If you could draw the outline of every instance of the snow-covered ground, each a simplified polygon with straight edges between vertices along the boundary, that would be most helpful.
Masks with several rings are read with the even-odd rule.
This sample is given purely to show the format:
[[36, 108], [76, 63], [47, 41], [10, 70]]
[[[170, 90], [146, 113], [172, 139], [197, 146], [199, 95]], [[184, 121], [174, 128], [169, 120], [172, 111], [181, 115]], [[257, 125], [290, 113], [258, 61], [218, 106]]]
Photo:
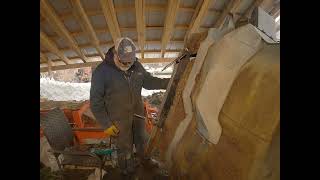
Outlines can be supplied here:
[[41, 78], [40, 81], [40, 97], [45, 98], [49, 100], [60, 101], [79, 101], [88, 100], [90, 95], [90, 89], [91, 83], [74, 83], [57, 81], [47, 78]]
[[[41, 79], [40, 77], [40, 97], [50, 100], [59, 101], [80, 101], [89, 100], [90, 94], [90, 89], [91, 83], [77, 83], [58, 81], [46, 77], [42, 77]], [[168, 63], [158, 63], [156, 64], [143, 64], [144, 68], [153, 76], [161, 78], [170, 78], [173, 70], [173, 66], [169, 67], [165, 71], [161, 72], [162, 68]], [[142, 93], [141, 91], [142, 96], [148, 96], [154, 94], [152, 93], [161, 92], [165, 92], [165, 90], [150, 90], [142, 89]], [[64, 72], [62, 76], [66, 74]]]
[[[90, 94], [90, 89], [91, 83], [75, 83], [56, 81], [52, 79], [46, 78], [41, 78], [40, 81], [40, 97], [50, 100], [57, 101], [80, 101], [89, 100]], [[141, 91], [142, 96], [147, 96], [157, 92], [163, 92], [166, 90], [150, 90], [142, 89], [142, 93]]]

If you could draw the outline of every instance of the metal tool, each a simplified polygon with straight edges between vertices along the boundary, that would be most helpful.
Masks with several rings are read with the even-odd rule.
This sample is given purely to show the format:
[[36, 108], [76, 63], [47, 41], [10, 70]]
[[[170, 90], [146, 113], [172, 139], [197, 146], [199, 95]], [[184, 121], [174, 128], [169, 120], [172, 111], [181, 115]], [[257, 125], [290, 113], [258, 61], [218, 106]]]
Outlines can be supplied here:
[[134, 114], [134, 116], [139, 118], [144, 119], [147, 117], [139, 115], [138, 114]]
[[169, 67], [173, 64], [175, 63], [179, 63], [181, 59], [185, 58], [188, 54], [190, 57], [194, 57], [198, 54], [190, 54], [189, 50], [187, 49], [189, 48], [185, 48], [181, 55], [171, 62], [164, 67], [161, 71], [161, 72], [168, 68]]

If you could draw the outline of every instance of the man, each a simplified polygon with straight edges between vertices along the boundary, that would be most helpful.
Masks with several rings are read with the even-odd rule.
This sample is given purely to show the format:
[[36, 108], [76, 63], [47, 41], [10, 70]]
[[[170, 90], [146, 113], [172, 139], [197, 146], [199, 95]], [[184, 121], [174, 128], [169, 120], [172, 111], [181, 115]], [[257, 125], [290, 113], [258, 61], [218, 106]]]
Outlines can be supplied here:
[[145, 129], [145, 123], [143, 119], [135, 117], [134, 114], [144, 116], [144, 111], [141, 94], [142, 87], [146, 89], [165, 89], [170, 79], [162, 79], [151, 76], [151, 74], [146, 71], [135, 56], [136, 48], [131, 39], [127, 38], [119, 38], [116, 42], [114, 47], [110, 48], [107, 53], [104, 61], [97, 67], [93, 73], [92, 78], [90, 94], [90, 99], [91, 109], [99, 124], [105, 129], [105, 133], [115, 137], [115, 145], [119, 148], [118, 157], [120, 169], [125, 173], [132, 170], [133, 166], [132, 154], [133, 144], [134, 142], [136, 148], [138, 157], [141, 159], [143, 156], [144, 146], [147, 140], [147, 135]]

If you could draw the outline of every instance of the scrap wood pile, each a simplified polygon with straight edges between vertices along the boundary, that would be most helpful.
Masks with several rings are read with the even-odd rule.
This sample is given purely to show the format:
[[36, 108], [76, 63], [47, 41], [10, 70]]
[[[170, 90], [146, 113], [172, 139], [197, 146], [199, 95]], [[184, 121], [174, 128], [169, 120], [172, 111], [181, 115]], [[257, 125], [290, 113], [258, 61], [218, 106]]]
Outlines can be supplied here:
[[157, 92], [153, 94], [146, 97], [143, 97], [143, 100], [149, 101], [147, 102], [151, 104], [151, 106], [157, 107], [159, 110], [162, 101], [163, 101], [165, 93], [166, 92]]

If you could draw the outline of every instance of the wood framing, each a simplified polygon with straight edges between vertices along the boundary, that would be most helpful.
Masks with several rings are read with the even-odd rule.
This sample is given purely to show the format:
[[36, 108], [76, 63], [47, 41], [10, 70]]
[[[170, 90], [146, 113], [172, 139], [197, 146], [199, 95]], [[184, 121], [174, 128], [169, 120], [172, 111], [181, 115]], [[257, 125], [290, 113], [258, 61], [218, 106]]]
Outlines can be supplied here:
[[263, 1], [264, 0], [255, 0], [246, 11], [245, 11], [243, 16], [247, 18], [249, 18], [250, 17], [253, 10], [260, 5]]
[[105, 18], [109, 29], [109, 31], [114, 42], [115, 42], [117, 38], [121, 37], [121, 35], [119, 25], [117, 20], [116, 13], [114, 7], [113, 0], [100, 0], [100, 2], [103, 12]]
[[185, 37], [185, 42], [190, 35], [199, 31], [199, 28], [203, 19], [207, 13], [211, 2], [211, 0], [203, 0], [201, 4], [201, 1], [198, 2], [196, 9], [191, 21], [191, 24], [187, 33]]
[[[161, 44], [161, 41], [159, 40], [149, 40], [144, 42], [146, 43], [144, 44]], [[113, 41], [103, 41], [105, 42], [100, 42], [100, 46], [111, 46], [113, 43]], [[89, 43], [90, 44], [85, 44], [78, 46], [83, 49], [85, 48], [89, 48], [93, 46]], [[183, 43], [185, 42], [181, 39], [174, 39], [172, 40], [171, 41], [171, 42], [176, 43]], [[67, 48], [60, 48], [62, 49], [58, 49], [63, 52], [65, 51], [69, 51], [71, 49]], [[137, 43], [137, 40], [133, 40], [134, 43]], [[167, 52], [170, 52], [170, 50], [167, 50]], [[156, 50], [152, 50], [150, 51], [154, 51]], [[48, 51], [44, 51], [42, 52], [46, 52]], [[89, 57], [89, 55], [86, 56]], [[149, 51], [148, 49], [147, 51]], [[146, 53], [146, 50], [145, 51]]]
[[145, 38], [145, 12], [144, 14], [145, 8], [145, 0], [135, 0], [136, 19], [136, 23], [138, 38], [138, 44], [140, 48], [141, 52], [141, 57], [144, 58], [144, 54]]
[[[175, 56], [185, 47], [191, 47], [185, 43], [192, 34], [199, 33], [204, 36], [210, 28], [222, 26], [226, 20], [228, 14], [232, 15], [234, 22], [237, 27], [248, 22], [253, 10], [258, 6], [268, 10], [267, 11], [276, 18], [280, 13], [279, 0], [253, 0], [249, 1], [239, 0], [229, 0], [224, 2], [223, 8], [220, 6], [212, 6], [218, 1], [214, 0], [198, 0], [193, 3], [179, 0], [168, 0], [164, 3], [144, 0], [119, 1], [113, 0], [99, 0], [98, 3], [90, 3], [80, 0], [73, 0], [66, 2], [57, 2], [49, 0], [40, 0], [40, 26], [41, 52], [40, 63], [50, 62], [43, 57], [51, 58], [52, 63], [63, 61], [70, 64], [79, 63], [80, 59], [84, 62], [100, 61], [100, 58], [104, 59], [106, 49], [110, 48], [121, 35], [130, 36], [139, 49], [137, 52], [143, 62], [149, 61], [156, 62], [159, 60], [153, 58], [149, 59], [148, 57], [158, 57], [164, 59], [170, 54]], [[208, 24], [204, 21], [207, 20], [208, 16], [216, 21]], [[174, 32], [178, 32], [179, 38], [173, 38]], [[177, 16], [181, 16], [181, 23], [176, 22]], [[51, 57], [51, 53], [55, 54], [58, 57]], [[85, 51], [93, 48], [94, 52], [87, 51]], [[74, 67], [73, 65], [62, 68]], [[154, 52], [155, 56], [151, 56]]]
[[40, 53], [40, 64], [42, 62], [47, 63], [48, 62], [48, 58], [41, 52]]
[[74, 12], [74, 14], [78, 20], [82, 28], [87, 34], [90, 38], [91, 42], [94, 46], [98, 52], [101, 58], [104, 59], [105, 56], [103, 52], [100, 47], [98, 38], [97, 37], [88, 17], [86, 14], [84, 9], [81, 4], [80, 0], [74, 0], [70, 1], [72, 4]]
[[143, 58], [139, 60], [141, 63], [161, 63], [170, 62], [174, 60], [174, 58]]
[[236, 4], [238, 7], [239, 1], [237, 0], [230, 0], [230, 1], [226, 6], [223, 11], [220, 15], [218, 19], [213, 26], [215, 28], [216, 28], [220, 27], [223, 23], [228, 14], [229, 14], [234, 7], [236, 7]]
[[169, 42], [172, 35], [175, 23], [177, 11], [178, 11], [180, 0], [169, 0], [167, 8], [167, 12], [166, 16], [164, 29], [161, 42], [161, 57], [165, 57], [164, 56], [168, 42]]
[[70, 62], [68, 58], [62, 53], [54, 43], [54, 42], [51, 41], [44, 32], [40, 31], [40, 42], [46, 49], [55, 54], [63, 61], [67, 64], [71, 63]]
[[[114, 7], [116, 13], [121, 13], [130, 12], [134, 13], [136, 8], [131, 5], [118, 5]], [[145, 11], [164, 11], [166, 10], [166, 6], [164, 5], [153, 5], [147, 4], [145, 7]], [[86, 13], [89, 16], [103, 15], [103, 13], [101, 10], [95, 9], [97, 10], [87, 10]], [[179, 6], [179, 11], [183, 11], [192, 12], [195, 10], [191, 7], [187, 7], [181, 6], [180, 8]], [[67, 12], [60, 15], [62, 20], [72, 17], [74, 15], [71, 13]], [[40, 19], [41, 22], [44, 19]], [[212, 11], [214, 11], [213, 9]]]
[[53, 9], [47, 1], [48, 0], [41, 0], [40, 3], [40, 12], [45, 19], [47, 19], [47, 20], [53, 28], [55, 32], [67, 42], [70, 48], [76, 52], [81, 58], [85, 63], [87, 59], [87, 58], [83, 53], [78, 46], [76, 42], [70, 34], [66, 28], [63, 23], [59, 18]]
[[[93, 61], [95, 62], [80, 63], [65, 65], [52, 66], [52, 71], [67, 69], [78, 68], [84, 67], [88, 67], [95, 66], [101, 63], [103, 61]], [[173, 58], [146, 58], [138, 60], [142, 63], [163, 63], [170, 62], [174, 60]], [[50, 69], [47, 67], [42, 67], [41, 69], [40, 67], [40, 72], [46, 72]]]
[[[164, 26], [145, 26], [145, 30], [163, 30], [164, 28]], [[123, 32], [127, 31], [128, 32], [134, 32], [136, 31], [136, 27], [120, 27], [120, 31]], [[109, 30], [105, 28], [95, 28], [95, 30], [96, 34], [103, 33], [109, 33]], [[74, 32], [70, 32], [70, 35], [74, 37], [80, 36], [86, 34], [85, 32], [81, 31], [78, 31]], [[173, 27], [177, 30], [187, 30], [189, 26], [190, 25], [175, 25], [175, 27]], [[51, 35], [50, 38], [58, 38], [58, 36], [56, 35]], [[208, 28], [202, 26], [199, 28]]]
[[[74, 64], [64, 65], [52, 66], [52, 71], [60, 70], [69, 69], [78, 68], [85, 67], [89, 67], [97, 65], [101, 63], [103, 61], [97, 61], [93, 62], [79, 63]], [[49, 68], [47, 67], [42, 67], [41, 69], [40, 67], [40, 72], [48, 72]]]

